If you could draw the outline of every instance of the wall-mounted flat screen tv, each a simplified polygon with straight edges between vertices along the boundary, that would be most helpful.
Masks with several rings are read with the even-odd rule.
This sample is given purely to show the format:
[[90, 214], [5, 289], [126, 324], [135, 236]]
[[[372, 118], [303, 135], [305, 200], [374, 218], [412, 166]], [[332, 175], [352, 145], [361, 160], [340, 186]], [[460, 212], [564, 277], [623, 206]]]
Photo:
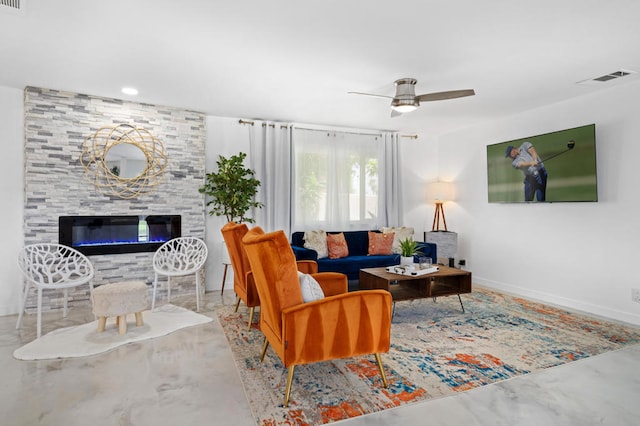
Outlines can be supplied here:
[[583, 126], [494, 144], [487, 146], [488, 202], [503, 203], [536, 202], [597, 202], [596, 147], [595, 124]]

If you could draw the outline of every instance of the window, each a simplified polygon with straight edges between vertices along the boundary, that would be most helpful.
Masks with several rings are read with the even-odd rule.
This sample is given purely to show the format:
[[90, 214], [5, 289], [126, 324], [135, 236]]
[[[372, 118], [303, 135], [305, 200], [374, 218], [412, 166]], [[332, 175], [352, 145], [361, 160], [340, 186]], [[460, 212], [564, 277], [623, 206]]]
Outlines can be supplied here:
[[293, 221], [294, 229], [323, 229], [327, 230], [372, 229], [380, 225], [381, 200], [379, 194], [380, 183], [379, 172], [383, 160], [384, 148], [381, 134], [366, 134], [294, 128], [292, 137], [293, 175]]

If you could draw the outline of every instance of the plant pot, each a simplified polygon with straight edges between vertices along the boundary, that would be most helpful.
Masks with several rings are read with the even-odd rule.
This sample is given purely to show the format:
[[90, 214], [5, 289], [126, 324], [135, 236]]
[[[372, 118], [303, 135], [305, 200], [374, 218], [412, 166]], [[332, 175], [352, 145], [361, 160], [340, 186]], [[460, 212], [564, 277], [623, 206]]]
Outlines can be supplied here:
[[401, 256], [400, 260], [400, 264], [403, 265], [410, 265], [414, 263], [414, 257], [412, 256], [404, 257], [406, 256]]

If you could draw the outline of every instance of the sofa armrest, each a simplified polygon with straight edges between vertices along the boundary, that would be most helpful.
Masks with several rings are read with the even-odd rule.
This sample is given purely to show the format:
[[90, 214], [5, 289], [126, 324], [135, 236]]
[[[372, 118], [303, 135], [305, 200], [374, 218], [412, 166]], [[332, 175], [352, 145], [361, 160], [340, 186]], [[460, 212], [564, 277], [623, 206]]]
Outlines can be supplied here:
[[367, 354], [388, 352], [390, 345], [391, 312], [392, 300], [390, 293], [385, 290], [367, 290], [342, 294], [311, 302], [289, 307], [282, 310], [282, 334], [284, 346], [284, 361], [285, 366]]
[[[433, 263], [437, 263], [437, 246], [435, 243], [425, 242], [417, 242], [418, 248], [422, 254], [419, 256], [422, 256], [431, 258]], [[417, 261], [418, 256], [414, 256], [414, 261]]]
[[318, 282], [324, 293], [325, 297], [336, 295], [348, 292], [348, 282], [347, 277], [345, 274], [334, 272], [324, 272], [320, 273], [314, 273], [310, 275]]
[[315, 250], [309, 249], [299, 246], [291, 245], [296, 260], [309, 260], [318, 261], [318, 255]]

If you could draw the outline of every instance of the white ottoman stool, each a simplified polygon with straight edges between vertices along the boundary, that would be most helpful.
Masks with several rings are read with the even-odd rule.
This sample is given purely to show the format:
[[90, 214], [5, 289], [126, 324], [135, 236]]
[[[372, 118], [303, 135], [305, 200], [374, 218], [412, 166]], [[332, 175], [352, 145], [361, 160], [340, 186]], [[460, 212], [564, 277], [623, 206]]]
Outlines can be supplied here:
[[126, 315], [135, 312], [136, 326], [143, 326], [142, 311], [147, 310], [147, 287], [145, 283], [141, 281], [127, 281], [102, 285], [94, 289], [92, 296], [92, 305], [94, 315], [98, 317], [98, 332], [103, 332], [105, 328], [107, 317], [116, 317], [116, 322], [119, 329], [119, 334], [125, 334], [127, 330]]

